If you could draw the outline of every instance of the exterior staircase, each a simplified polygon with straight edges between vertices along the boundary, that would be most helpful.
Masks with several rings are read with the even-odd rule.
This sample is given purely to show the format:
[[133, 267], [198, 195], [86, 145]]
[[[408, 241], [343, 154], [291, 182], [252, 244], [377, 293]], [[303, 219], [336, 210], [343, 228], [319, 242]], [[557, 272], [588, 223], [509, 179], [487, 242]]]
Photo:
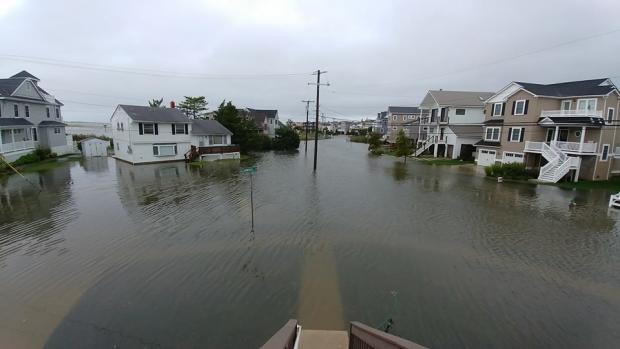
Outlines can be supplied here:
[[556, 183], [564, 177], [570, 170], [579, 168], [581, 159], [578, 157], [570, 157], [553, 143], [549, 144], [543, 143], [541, 151], [542, 156], [549, 162], [540, 169], [538, 180], [542, 182]]
[[418, 157], [419, 156], [427, 150], [434, 144], [436, 143], [437, 136], [430, 136], [425, 140], [423, 141], [420, 147], [416, 149], [414, 153], [414, 157]]

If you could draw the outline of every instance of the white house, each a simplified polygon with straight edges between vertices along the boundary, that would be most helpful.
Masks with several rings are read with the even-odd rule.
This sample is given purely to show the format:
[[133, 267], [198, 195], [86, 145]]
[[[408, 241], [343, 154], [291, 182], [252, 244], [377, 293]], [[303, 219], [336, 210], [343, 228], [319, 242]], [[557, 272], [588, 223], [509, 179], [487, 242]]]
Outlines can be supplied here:
[[252, 118], [255, 122], [259, 131], [268, 136], [272, 138], [275, 137], [275, 130], [280, 127], [280, 124], [277, 110], [262, 110], [256, 109], [248, 108], [243, 111], [248, 117]]
[[453, 91], [435, 90], [429, 90], [422, 102], [420, 103], [421, 117], [418, 125], [420, 137], [420, 146], [415, 153], [416, 157], [426, 151], [431, 151], [435, 157], [440, 156], [452, 158], [472, 158], [475, 151], [475, 143], [482, 139], [482, 133], [481, 128], [485, 118], [484, 111], [485, 101], [495, 93], [491, 92]]
[[88, 157], [98, 157], [107, 156], [107, 149], [110, 145], [110, 142], [95, 137], [92, 137], [81, 140], [80, 142], [83, 156]]
[[63, 104], [39, 86], [39, 79], [26, 71], [22, 71], [6, 79], [0, 79], [0, 153], [9, 161], [13, 161], [22, 156], [33, 151], [37, 148], [47, 148], [60, 155], [73, 151], [73, 145], [70, 138], [66, 136], [61, 110]]
[[133, 164], [144, 163], [185, 160], [185, 154], [189, 152], [191, 144], [191, 122], [183, 112], [175, 108], [158, 108], [142, 106], [124, 105], [118, 105], [110, 119], [112, 126], [112, 136], [114, 144], [114, 157]]
[[203, 120], [198, 119], [192, 120], [191, 137], [192, 148], [197, 152], [200, 159], [206, 161], [226, 159], [240, 159], [240, 151], [239, 147], [231, 144], [233, 133], [217, 121], [213, 120]]

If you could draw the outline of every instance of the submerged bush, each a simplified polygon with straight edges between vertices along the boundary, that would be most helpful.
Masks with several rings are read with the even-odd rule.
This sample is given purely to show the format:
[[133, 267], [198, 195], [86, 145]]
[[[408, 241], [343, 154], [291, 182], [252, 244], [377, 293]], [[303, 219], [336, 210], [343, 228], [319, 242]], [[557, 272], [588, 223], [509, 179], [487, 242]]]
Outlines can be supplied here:
[[38, 148], [32, 152], [22, 156], [13, 162], [12, 165], [17, 166], [38, 162], [46, 159], [58, 157], [56, 153], [51, 152], [51, 150], [47, 148]]
[[520, 163], [508, 163], [504, 164], [493, 164], [489, 166], [485, 167], [485, 172], [487, 176], [492, 177], [502, 177], [510, 179], [526, 179], [530, 177], [525, 165], [526, 164]]

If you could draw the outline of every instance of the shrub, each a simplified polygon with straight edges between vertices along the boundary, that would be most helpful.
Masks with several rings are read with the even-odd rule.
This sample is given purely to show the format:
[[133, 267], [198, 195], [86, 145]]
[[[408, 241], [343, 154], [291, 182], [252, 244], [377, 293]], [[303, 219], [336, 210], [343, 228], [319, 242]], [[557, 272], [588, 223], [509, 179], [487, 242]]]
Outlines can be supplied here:
[[272, 145], [273, 149], [278, 150], [293, 150], [298, 149], [300, 143], [300, 139], [298, 134], [292, 129], [288, 127], [281, 127], [276, 130], [276, 134], [274, 140], [272, 141]]
[[38, 148], [32, 152], [22, 156], [13, 162], [12, 165], [17, 166], [38, 162], [46, 159], [58, 157], [56, 153], [51, 152], [51, 150], [47, 148]]
[[508, 163], [506, 164], [493, 164], [489, 166], [485, 167], [485, 172], [487, 176], [492, 177], [503, 177], [509, 179], [525, 179], [529, 178], [529, 174], [526, 169], [525, 164], [521, 163]]

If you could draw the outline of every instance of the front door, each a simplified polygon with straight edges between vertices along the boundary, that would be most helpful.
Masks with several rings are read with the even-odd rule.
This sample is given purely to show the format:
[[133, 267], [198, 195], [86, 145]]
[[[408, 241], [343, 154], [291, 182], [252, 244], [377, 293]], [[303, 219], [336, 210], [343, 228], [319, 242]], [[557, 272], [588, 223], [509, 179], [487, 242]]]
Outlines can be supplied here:
[[546, 143], [550, 143], [554, 139], [555, 129], [549, 128], [548, 130], [547, 128], [546, 139]]
[[568, 129], [561, 129], [559, 130], [558, 141], [564, 142], [566, 142], [568, 141], [569, 131]]

